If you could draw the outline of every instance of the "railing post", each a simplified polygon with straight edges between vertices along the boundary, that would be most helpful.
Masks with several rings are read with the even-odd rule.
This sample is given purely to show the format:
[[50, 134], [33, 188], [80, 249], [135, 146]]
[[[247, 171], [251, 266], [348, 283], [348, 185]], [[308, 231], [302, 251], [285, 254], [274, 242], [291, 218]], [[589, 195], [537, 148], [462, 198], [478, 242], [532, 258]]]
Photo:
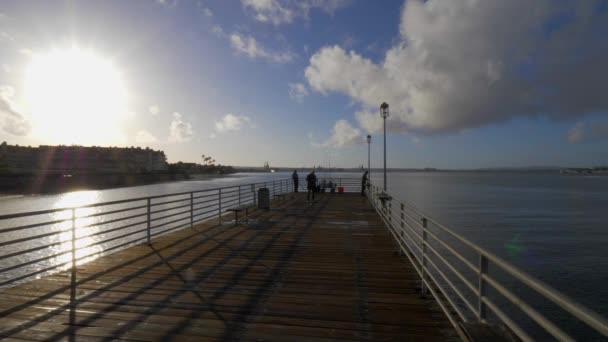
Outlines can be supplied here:
[[238, 188], [238, 204], [240, 207], [241, 203], [241, 185], [239, 185]]
[[72, 223], [71, 230], [71, 247], [72, 251], [71, 255], [72, 259], [72, 268], [71, 273], [72, 281], [75, 281], [76, 273], [76, 209], [72, 207], [71, 214], [71, 219]]
[[70, 315], [70, 322], [75, 322], [76, 306], [76, 287], [77, 281], [76, 252], [76, 209], [72, 208], [71, 212], [72, 218], [71, 236], [72, 258], [72, 263], [70, 281], [71, 281], [70, 292], [70, 308], [71, 306]]
[[274, 179], [272, 183], [273, 185], [273, 195], [276, 194], [276, 183]]
[[149, 197], [147, 200], [147, 242], [149, 246], [151, 243], [151, 200]]
[[251, 187], [252, 194], [253, 196], [253, 200], [254, 206], [257, 206], [257, 199], [255, 191], [255, 184], [252, 184]]
[[393, 224], [392, 223], [392, 201], [390, 198], [388, 201], [388, 215], [389, 225]]
[[222, 216], [221, 218], [222, 204], [222, 191], [221, 187], [218, 191], [218, 216], [220, 226], [222, 221], [221, 222]]
[[483, 276], [487, 274], [488, 270], [488, 260], [486, 256], [480, 253], [479, 258], [479, 263], [478, 268], [479, 266], [478, 277], [478, 317], [477, 317], [480, 322], [485, 322], [486, 318], [486, 306], [483, 300], [486, 294], [486, 286], [484, 281]]
[[[404, 210], [404, 204], [402, 203], [400, 203], [400, 230], [399, 235], [402, 241], [403, 239], [404, 241], [404, 232], [405, 226], [404, 219], [405, 221]], [[399, 255], [402, 255], [403, 251], [401, 247], [399, 249]]]
[[422, 223], [423, 230], [422, 234], [423, 238], [422, 245], [422, 264], [421, 271], [422, 275], [421, 284], [421, 292], [424, 296], [427, 292], [425, 281], [427, 277], [426, 273], [427, 255], [427, 227], [428, 223], [427, 219], [424, 217], [421, 219]]
[[194, 193], [192, 192], [190, 192], [190, 223], [192, 229], [194, 226]]

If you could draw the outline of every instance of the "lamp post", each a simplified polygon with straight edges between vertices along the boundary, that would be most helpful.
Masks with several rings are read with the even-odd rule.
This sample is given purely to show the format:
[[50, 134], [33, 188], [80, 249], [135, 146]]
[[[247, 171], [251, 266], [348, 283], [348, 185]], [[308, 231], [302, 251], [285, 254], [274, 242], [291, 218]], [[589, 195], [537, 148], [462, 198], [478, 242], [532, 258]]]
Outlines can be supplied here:
[[384, 125], [384, 184], [383, 182], [384, 188], [384, 192], [386, 192], [387, 188], [387, 182], [386, 155], [386, 119], [389, 115], [389, 105], [385, 102], [383, 102], [380, 106], [380, 114], [383, 119]]
[[370, 150], [371, 142], [371, 135], [368, 134], [366, 138], [366, 140], [368, 144], [368, 177], [371, 181], [371, 169], [370, 165], [371, 148]]

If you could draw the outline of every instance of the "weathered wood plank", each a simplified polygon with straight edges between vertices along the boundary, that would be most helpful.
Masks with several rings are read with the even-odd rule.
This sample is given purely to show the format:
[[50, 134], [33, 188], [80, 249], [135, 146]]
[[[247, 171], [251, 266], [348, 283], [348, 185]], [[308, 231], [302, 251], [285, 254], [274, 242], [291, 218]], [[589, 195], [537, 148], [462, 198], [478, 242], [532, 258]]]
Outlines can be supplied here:
[[213, 221], [169, 234], [154, 240], [151, 245], [138, 245], [78, 266], [76, 289], [72, 293], [69, 272], [60, 273], [0, 291], [0, 337], [16, 341], [69, 340], [88, 341], [129, 340], [148, 341], [161, 340], [208, 341], [215, 340], [288, 341], [372, 340], [395, 341], [440, 341], [457, 338], [450, 326], [431, 300], [421, 297], [417, 291], [419, 280], [414, 270], [394, 253], [394, 247], [379, 219], [366, 201], [361, 196], [346, 194], [326, 194], [310, 207], [301, 195], [294, 196], [295, 200], [278, 202], [278, 210], [251, 212], [257, 223], [250, 225], [221, 226]]

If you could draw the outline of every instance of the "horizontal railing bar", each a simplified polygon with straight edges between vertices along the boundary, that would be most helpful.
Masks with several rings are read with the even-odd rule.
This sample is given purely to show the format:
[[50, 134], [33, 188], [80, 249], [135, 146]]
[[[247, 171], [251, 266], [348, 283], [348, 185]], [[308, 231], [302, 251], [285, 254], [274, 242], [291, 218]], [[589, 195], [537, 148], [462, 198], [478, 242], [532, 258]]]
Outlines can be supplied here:
[[[477, 311], [474, 307], [470, 302], [461, 292], [448, 278], [445, 274], [435, 263], [431, 258], [427, 258], [426, 260], [450, 287], [467, 306], [470, 311], [475, 315], [477, 315]], [[464, 322], [467, 322], [468, 320], [464, 314], [460, 310], [457, 305], [453, 302], [446, 292], [442, 290], [442, 292], [447, 299]], [[441, 289], [442, 287], [437, 283], [437, 287]]]
[[48, 221], [37, 223], [21, 226], [8, 228], [0, 229], [0, 234], [27, 229], [35, 228], [45, 226], [57, 224], [71, 221], [71, 216], [70, 218]]
[[218, 205], [214, 203], [214, 204], [209, 205], [196, 208], [194, 208], [194, 211], [196, 211], [209, 208], [216, 208]]
[[183, 208], [188, 207], [190, 207], [190, 203], [188, 201], [188, 203], [181, 205], [173, 207], [160, 209], [158, 210], [150, 211], [150, 215], [152, 215], [169, 211]]
[[148, 229], [146, 228], [142, 228], [142, 229], [131, 231], [124, 234], [111, 237], [104, 240], [102, 240], [96, 241], [88, 245], [78, 247], [76, 250], [80, 250], [88, 248], [105, 244], [112, 241], [117, 240], [133, 235], [144, 232]]
[[208, 194], [200, 196], [193, 196], [193, 199], [207, 198], [212, 197], [217, 198], [218, 196], [218, 194], [216, 193], [211, 193], [213, 194]]
[[222, 203], [223, 207], [225, 205], [233, 205], [238, 203], [238, 198], [234, 198], [232, 199], [224, 200], [223, 198]]
[[70, 261], [62, 263], [43, 269], [39, 270], [23, 275], [1, 282], [0, 283], [0, 288], [5, 287], [3, 286], [9, 285], [18, 281], [32, 277], [38, 274], [44, 273], [57, 268], [64, 267], [72, 263], [71, 259]]
[[110, 215], [123, 212], [147, 208], [147, 205], [143, 205], [141, 206], [131, 207], [104, 212], [100, 212], [84, 216], [78, 216], [75, 218], [79, 219], [95, 217], [101, 216]]
[[[407, 249], [412, 252], [412, 254], [420, 266], [421, 262], [421, 261], [411, 248], [411, 246], [404, 241], [402, 242], [407, 245]], [[406, 234], [410, 240], [412, 245], [422, 254], [422, 250], [414, 240], [406, 233]], [[393, 229], [389, 228], [389, 230], [395, 239], [399, 244], [401, 247], [401, 241], [402, 241], [398, 236], [393, 230]], [[387, 227], [391, 227], [390, 226], [385, 220], [382, 213], [378, 213], [383, 221], [387, 226]], [[414, 264], [413, 261], [412, 264]]]
[[432, 232], [427, 230], [427, 231], [431, 237], [449, 251], [474, 272], [479, 272], [478, 268], [474, 265], [467, 259], [459, 253], [456, 252], [452, 247], [448, 245]]
[[126, 246], [131, 245], [138, 241], [145, 241], [145, 237], [142, 238], [130, 240], [124, 243], [117, 245], [105, 248], [101, 251], [97, 253], [90, 254], [84, 257], [79, 257], [76, 261], [81, 260], [92, 256], [96, 254], [103, 255], [109, 254], [108, 252], [113, 251], [111, 250], [119, 249]]
[[484, 302], [491, 311], [520, 339], [524, 342], [532, 342], [535, 340], [527, 334], [522, 328], [513, 321], [497, 306], [487, 297], [484, 300]]
[[[4, 215], [0, 215], [0, 221], [7, 219], [38, 215], [46, 214], [77, 209], [91, 208], [95, 207], [118, 204], [138, 201], [142, 201], [150, 199], [166, 198], [193, 193], [209, 192], [214, 191], [218, 191], [221, 189], [225, 189], [234, 187], [239, 185], [233, 185], [226, 187], [220, 187], [184, 192], [151, 196], [132, 198], [121, 200], [101, 202], [79, 206], [59, 208], [46, 210], [19, 213]], [[264, 184], [263, 182], [261, 183], [253, 183], [255, 186]], [[241, 186], [251, 186], [253, 184], [241, 184]], [[287, 180], [286, 178], [281, 180]]]
[[65, 241], [58, 241], [60, 242], [56, 242], [45, 245], [39, 246], [26, 250], [21, 250], [16, 252], [5, 254], [1, 256], [0, 255], [0, 260], [8, 259], [8, 258], [24, 254], [26, 254], [40, 250], [41, 250], [59, 245], [66, 243]]
[[58, 208], [56, 209], [52, 209], [36, 211], [28, 212], [23, 212], [19, 213], [11, 214], [0, 215], [0, 221], [10, 219], [25, 217], [30, 216], [35, 216], [42, 215], [71, 210], [73, 208]]
[[422, 242], [423, 240], [423, 239], [422, 235], [417, 232], [408, 222], [405, 222], [401, 221], [403, 222], [406, 227], [407, 225], [408, 231], [409, 231], [413, 234], [418, 238], [417, 242]]
[[214, 215], [210, 215], [208, 216], [204, 216], [200, 218], [193, 220], [194, 223], [198, 223], [206, 221], [211, 219], [215, 216]]
[[574, 341], [570, 336], [529, 305], [510, 291], [486, 274], [483, 275], [483, 280], [495, 289], [507, 299], [525, 313], [529, 317], [542, 327], [553, 336], [561, 341]]
[[[462, 330], [460, 326], [443, 302], [439, 297], [432, 285], [425, 279], [421, 280], [426, 284], [425, 288], [429, 290], [441, 308], [448, 318], [448, 319], [452, 324], [463, 341], [468, 341], [468, 339]], [[437, 284], [436, 280], [432, 274], [428, 273], [429, 277]], [[447, 296], [443, 295], [447, 298]]]
[[0, 269], [0, 274], [13, 270], [38, 263], [51, 259], [70, 253], [71, 253], [71, 250], [67, 250], [62, 252], [53, 254], [49, 256], [46, 256], [42, 258], [35, 259], [18, 264], [9, 266], [4, 268]]
[[123, 243], [116, 245], [104, 248], [104, 250], [100, 252], [103, 254], [110, 254], [106, 252], [121, 248], [125, 246], [131, 245], [138, 241], [142, 241], [142, 242], [146, 240], [146, 237], [144, 236], [145, 237], [133, 239]]
[[[473, 293], [475, 293], [479, 290], [474, 286], [459, 272], [446, 260], [429, 244], [427, 244], [427, 248], [440, 260], [469, 288]], [[477, 314], [477, 310], [471, 308], [472, 312], [473, 312]], [[470, 307], [473, 308], [472, 304]], [[429, 260], [431, 259], [426, 259]]]
[[151, 222], [158, 221], [168, 218], [173, 217], [178, 215], [182, 215], [191, 211], [189, 210], [185, 210], [183, 211], [166, 215], [158, 217], [153, 218], [152, 217]]
[[205, 212], [194, 214], [193, 217], [195, 217], [203, 215], [210, 213], [212, 213], [214, 214], [209, 217], [212, 217], [217, 216], [217, 210], [215, 209], [211, 209], [213, 210], [209, 210]]
[[176, 230], [180, 230], [185, 228], [189, 226], [189, 222], [184, 224], [183, 224], [175, 227], [160, 231], [156, 232], [151, 235], [153, 237], [167, 234]]
[[0, 242], [0, 247], [1, 247], [27, 241], [30, 240], [38, 239], [55, 235], [71, 231], [68, 229], [66, 230], [60, 230], [48, 233], [47, 233], [31, 236], [26, 237], [2, 242]]
[[114, 223], [123, 221], [144, 216], [147, 216], [147, 213], [141, 213], [143, 214], [138, 214], [125, 217], [118, 218], [106, 221], [96, 222], [88, 225], [82, 226], [77, 226], [76, 229], [78, 230], [86, 228], [90, 228], [99, 226], [108, 225]]
[[97, 236], [106, 234], [117, 231], [122, 230], [133, 227], [139, 225], [147, 223], [147, 220], [143, 220], [145, 221], [140, 221], [122, 226], [106, 230], [100, 231], [93, 233], [77, 238], [77, 240], [83, 239], [85, 238]]
[[151, 203], [150, 207], [155, 207], [170, 204], [182, 202], [188, 201], [188, 202], [190, 201], [190, 197], [186, 198], [175, 200], [168, 201], [155, 203]]
[[[165, 226], [176, 222], [182, 221], [188, 219], [189, 219], [189, 215], [188, 217], [181, 218], [171, 221], [162, 223], [165, 225]], [[150, 231], [151, 230], [157, 229], [163, 226], [161, 225], [159, 226], [154, 226], [150, 227]]]
[[195, 206], [201, 204], [213, 203], [210, 205], [215, 205], [218, 203], [214, 200], [208, 200], [206, 201], [193, 201], [193, 205]]
[[[493, 264], [497, 266], [535, 291], [544, 297], [605, 336], [608, 336], [608, 322], [602, 316], [587, 308], [582, 306], [563, 294], [552, 288], [548, 285], [536, 279], [530, 275], [512, 266], [504, 260], [480, 247], [429, 217], [419, 210], [402, 201], [396, 200], [395, 201], [409, 208], [424, 217], [436, 227], [446, 232], [476, 252], [484, 256]], [[388, 194], [395, 198], [392, 194]]]
[[228, 188], [223, 188], [222, 191], [222, 196], [226, 195], [224, 194], [229, 194], [236, 193], [240, 190], [237, 188], [234, 189], [229, 191], [225, 191], [225, 189], [230, 189], [234, 187], [230, 187]]

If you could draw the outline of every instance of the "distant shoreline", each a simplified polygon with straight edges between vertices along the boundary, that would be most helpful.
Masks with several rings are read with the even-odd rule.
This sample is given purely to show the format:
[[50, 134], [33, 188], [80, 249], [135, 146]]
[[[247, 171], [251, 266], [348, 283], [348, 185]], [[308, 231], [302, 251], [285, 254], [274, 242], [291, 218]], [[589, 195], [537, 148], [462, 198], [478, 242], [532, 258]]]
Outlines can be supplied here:
[[72, 191], [85, 190], [98, 190], [154, 184], [168, 182], [194, 180], [204, 180], [224, 177], [227, 176], [233, 176], [235, 174], [198, 174], [176, 173], [149, 173], [147, 174], [86, 174], [64, 175], [58, 174], [36, 175], [32, 174], [12, 175], [0, 175], [0, 195], [20, 195], [43, 194], [53, 194]]

